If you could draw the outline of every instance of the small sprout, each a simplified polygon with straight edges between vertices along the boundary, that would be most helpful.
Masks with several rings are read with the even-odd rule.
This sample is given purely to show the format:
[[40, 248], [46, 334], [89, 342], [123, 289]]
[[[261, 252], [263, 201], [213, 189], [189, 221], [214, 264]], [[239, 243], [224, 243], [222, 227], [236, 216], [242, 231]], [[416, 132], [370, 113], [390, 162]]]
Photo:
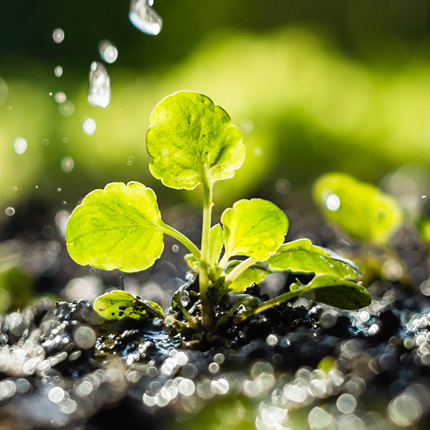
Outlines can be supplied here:
[[[353, 282], [362, 275], [354, 263], [327, 250], [316, 246], [306, 239], [283, 244], [288, 228], [288, 220], [284, 212], [272, 203], [263, 199], [240, 200], [222, 214], [220, 224], [212, 225], [213, 188], [216, 181], [231, 178], [244, 161], [245, 151], [240, 130], [232, 124], [228, 114], [204, 95], [192, 92], [178, 92], [159, 102], [150, 116], [151, 124], [147, 133], [147, 151], [152, 158], [150, 172], [168, 187], [190, 190], [201, 184], [203, 189], [203, 217], [200, 249], [184, 235], [162, 221], [155, 194], [151, 189], [137, 182], [108, 184], [103, 190], [96, 190], [86, 196], [81, 204], [73, 212], [66, 227], [66, 240], [69, 253], [76, 262], [108, 270], [116, 268], [126, 272], [135, 272], [151, 267], [162, 254], [164, 234], [170, 235], [184, 245], [191, 253], [184, 257], [190, 268], [198, 274], [199, 291], [179, 289], [172, 301], [172, 308], [179, 309], [185, 322], [180, 322], [171, 314], [166, 316], [159, 305], [138, 298], [119, 290], [100, 296], [94, 303], [95, 311], [106, 320], [134, 319], [141, 322], [159, 318], [166, 324], [180, 330], [186, 328], [202, 339], [221, 328], [229, 319], [238, 322], [298, 296], [346, 309], [357, 309], [368, 305], [371, 299], [364, 287]], [[270, 274], [279, 270], [317, 275], [308, 284], [294, 283], [287, 293], [266, 301], [241, 292], [251, 284], [263, 281]], [[389, 216], [375, 219], [383, 224], [397, 217], [388, 197], [378, 195], [378, 204], [372, 210], [385, 210]], [[349, 200], [337, 189], [329, 192], [339, 195], [338, 200], [327, 202], [327, 209], [335, 213], [342, 211]], [[238, 293], [236, 303], [228, 308], [227, 293]], [[182, 302], [183, 296], [189, 298], [195, 294], [191, 308]], [[236, 259], [245, 255], [245, 260]]]

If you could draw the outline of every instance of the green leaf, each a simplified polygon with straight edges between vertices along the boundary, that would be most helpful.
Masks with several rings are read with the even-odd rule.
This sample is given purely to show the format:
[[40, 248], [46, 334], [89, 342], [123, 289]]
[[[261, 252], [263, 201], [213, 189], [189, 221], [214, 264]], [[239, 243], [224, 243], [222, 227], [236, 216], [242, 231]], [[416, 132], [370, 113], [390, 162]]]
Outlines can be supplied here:
[[372, 241], [379, 244], [385, 243], [393, 232], [399, 227], [403, 219], [403, 213], [395, 198], [381, 191], [371, 184], [360, 182], [348, 175], [339, 173], [330, 173], [319, 178], [313, 186], [313, 196], [316, 203], [322, 210], [327, 219], [336, 223], [348, 234], [354, 238], [365, 241]]
[[222, 228], [220, 224], [216, 224], [211, 228], [210, 233], [210, 241], [209, 258], [209, 262], [211, 267], [215, 267], [217, 264], [222, 250], [223, 244], [223, 232]]
[[336, 254], [329, 250], [313, 245], [309, 239], [300, 239], [280, 246], [274, 255], [265, 261], [271, 270], [287, 270], [296, 273], [313, 273], [318, 274], [320, 273], [335, 274], [343, 278], [356, 279], [360, 277], [361, 273], [358, 267], [351, 261]]
[[[114, 291], [104, 294], [96, 299], [93, 306], [94, 310], [103, 318], [109, 321], [120, 320], [126, 318], [130, 318], [144, 322], [146, 321], [150, 321], [157, 317], [156, 314], [157, 311], [162, 314], [162, 308], [156, 303], [149, 301], [144, 302], [138, 298], [122, 290], [114, 290]], [[156, 312], [149, 312], [148, 307], [154, 308]]]
[[292, 284], [289, 289], [292, 291], [298, 290], [300, 293], [300, 297], [306, 299], [323, 303], [343, 309], [352, 310], [359, 309], [368, 306], [371, 302], [371, 296], [364, 287], [355, 283], [343, 279], [336, 275], [330, 274], [319, 274], [314, 277], [310, 283], [304, 286], [297, 284]]
[[155, 194], [152, 190], [137, 182], [131, 182], [126, 185], [122, 183], [112, 183], [107, 185], [104, 190], [96, 190], [87, 195], [81, 204], [72, 213], [66, 228], [66, 240], [69, 253], [76, 262], [82, 265], [88, 264], [92, 266], [108, 270], [117, 268], [125, 272], [131, 272], [140, 271], [150, 267], [163, 251], [163, 224], [157, 204]]
[[217, 106], [207, 97], [199, 93], [181, 91], [167, 97], [157, 104], [150, 117], [151, 125], [147, 133], [147, 151], [153, 159], [150, 164], [150, 170], [154, 177], [161, 179], [164, 185], [177, 189], [184, 188], [189, 190], [195, 188], [201, 181], [211, 186], [215, 181], [234, 177], [234, 171], [242, 165], [245, 155], [245, 147], [242, 142], [242, 135], [239, 129], [232, 125], [230, 117], [221, 107]]
[[[259, 283], [265, 279], [271, 272], [267, 268], [257, 265], [255, 265], [248, 268], [235, 279], [232, 283], [228, 285], [228, 289], [232, 291], [243, 291], [247, 287], [253, 283]], [[240, 263], [240, 261], [234, 260], [230, 262], [226, 271], [227, 275], [235, 267]]]
[[265, 200], [257, 199], [250, 200], [241, 200], [235, 203], [232, 208], [225, 210], [221, 217], [221, 221], [224, 227], [225, 251], [228, 256], [239, 255], [245, 255], [253, 258], [256, 260], [264, 260], [277, 250], [284, 240], [284, 236], [287, 232], [288, 228], [288, 220], [285, 214], [274, 204]]

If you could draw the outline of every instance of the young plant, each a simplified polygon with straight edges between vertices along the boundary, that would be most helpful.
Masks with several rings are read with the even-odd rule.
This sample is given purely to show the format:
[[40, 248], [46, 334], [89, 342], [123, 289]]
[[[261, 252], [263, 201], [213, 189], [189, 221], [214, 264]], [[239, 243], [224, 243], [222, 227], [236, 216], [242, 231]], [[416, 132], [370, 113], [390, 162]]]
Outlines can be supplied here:
[[[198, 319], [183, 309], [186, 325], [193, 330], [215, 331], [229, 318], [237, 322], [298, 296], [346, 309], [356, 309], [367, 306], [371, 300], [365, 288], [353, 281], [359, 279], [361, 273], [355, 264], [328, 251], [313, 245], [307, 238], [283, 244], [288, 227], [288, 220], [284, 212], [272, 203], [263, 199], [240, 200], [222, 213], [221, 224], [212, 225], [213, 188], [216, 181], [232, 178], [245, 159], [245, 148], [240, 130], [232, 124], [228, 114], [204, 95], [193, 92], [177, 92], [159, 102], [150, 116], [151, 124], [147, 133], [147, 150], [152, 159], [149, 167], [152, 174], [170, 188], [191, 190], [201, 184], [203, 191], [203, 219], [200, 249], [181, 233], [163, 222], [153, 190], [138, 182], [112, 183], [87, 195], [71, 215], [66, 228], [66, 242], [71, 257], [78, 263], [108, 270], [116, 268], [125, 272], [135, 272], [150, 268], [163, 252], [163, 234], [171, 235], [192, 252], [186, 258], [190, 268], [198, 274], [201, 305]], [[287, 270], [296, 273], [311, 273], [316, 275], [306, 286], [298, 282], [290, 287], [290, 291], [270, 300], [246, 305], [238, 312], [239, 304], [247, 302], [242, 298], [220, 318], [215, 318], [214, 308], [226, 293], [239, 292], [254, 282], [259, 282], [272, 272]], [[95, 310], [106, 319], [119, 319], [125, 316], [136, 318], [142, 310], [143, 320], [149, 315], [170, 321], [156, 304], [146, 302], [125, 293], [113, 292], [99, 297], [94, 304]], [[246, 257], [243, 261], [238, 256]]]

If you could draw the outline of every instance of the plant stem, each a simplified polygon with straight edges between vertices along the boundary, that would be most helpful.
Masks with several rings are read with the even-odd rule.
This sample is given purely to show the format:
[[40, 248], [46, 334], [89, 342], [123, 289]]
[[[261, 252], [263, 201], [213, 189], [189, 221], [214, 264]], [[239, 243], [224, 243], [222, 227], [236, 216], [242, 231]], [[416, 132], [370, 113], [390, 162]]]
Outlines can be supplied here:
[[207, 181], [203, 181], [203, 219], [202, 232], [201, 249], [199, 277], [199, 282], [200, 296], [202, 303], [202, 324], [205, 329], [210, 329], [213, 318], [213, 311], [211, 302], [208, 298], [209, 276], [208, 272], [209, 266], [210, 244], [210, 235], [213, 200], [213, 184], [209, 185]]
[[198, 262], [201, 258], [201, 254], [198, 248], [184, 235], [172, 227], [168, 225], [163, 223], [164, 224], [162, 232], [171, 236], [178, 240], [181, 243], [191, 252]]
[[225, 281], [227, 285], [233, 282], [241, 274], [248, 268], [257, 262], [257, 260], [252, 259], [254, 258], [249, 257], [249, 258], [243, 261], [239, 264], [226, 276]]

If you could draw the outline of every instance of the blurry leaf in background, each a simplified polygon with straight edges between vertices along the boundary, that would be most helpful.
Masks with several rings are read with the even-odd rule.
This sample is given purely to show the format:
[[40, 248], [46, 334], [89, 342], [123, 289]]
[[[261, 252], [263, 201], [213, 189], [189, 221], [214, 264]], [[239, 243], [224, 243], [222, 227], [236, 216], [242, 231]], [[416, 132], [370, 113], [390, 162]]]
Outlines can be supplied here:
[[0, 273], [0, 313], [12, 310], [21, 309], [25, 308], [29, 304], [33, 297], [33, 281], [20, 267], [16, 267], [4, 271]]
[[371, 184], [360, 182], [351, 176], [340, 173], [329, 173], [319, 178], [315, 183], [313, 189], [313, 196], [315, 204], [321, 209], [325, 217], [336, 224], [353, 238], [365, 241], [369, 241], [381, 244], [386, 242], [403, 221], [403, 213], [395, 198], [383, 192]]

